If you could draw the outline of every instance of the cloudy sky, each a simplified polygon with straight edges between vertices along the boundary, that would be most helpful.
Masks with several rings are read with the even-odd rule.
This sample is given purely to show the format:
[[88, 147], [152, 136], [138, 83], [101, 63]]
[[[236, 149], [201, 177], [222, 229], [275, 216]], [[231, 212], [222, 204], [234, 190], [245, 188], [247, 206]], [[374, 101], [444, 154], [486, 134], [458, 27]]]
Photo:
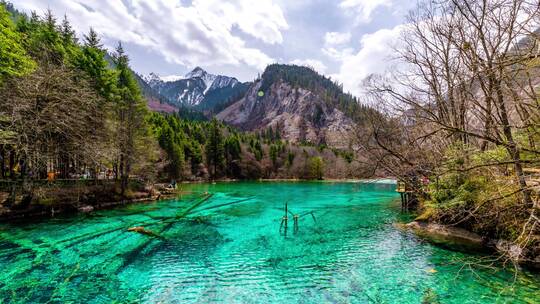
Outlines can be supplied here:
[[100, 34], [106, 47], [113, 48], [117, 41], [122, 41], [131, 58], [131, 66], [141, 74], [155, 73], [162, 76], [183, 75], [198, 65], [212, 73], [233, 76], [243, 81], [253, 80], [270, 63], [291, 63], [308, 65], [342, 83], [345, 89], [357, 95], [361, 94], [360, 84], [364, 78], [372, 73], [382, 72], [391, 65], [391, 46], [399, 34], [400, 25], [404, 23], [406, 14], [414, 1], [390, 0], [146, 0], [13, 0], [15, 7], [26, 12], [35, 11], [41, 14], [49, 7], [59, 18], [66, 14], [81, 37], [91, 26]]

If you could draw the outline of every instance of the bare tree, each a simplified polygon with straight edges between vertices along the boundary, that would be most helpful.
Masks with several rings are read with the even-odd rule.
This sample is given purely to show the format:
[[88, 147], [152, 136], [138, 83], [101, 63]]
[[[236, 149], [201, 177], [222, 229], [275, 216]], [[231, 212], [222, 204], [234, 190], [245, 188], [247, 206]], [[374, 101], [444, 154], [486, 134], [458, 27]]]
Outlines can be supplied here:
[[[407, 172], [419, 172], [436, 178], [449, 172], [466, 172], [482, 170], [481, 174], [492, 177], [494, 182], [502, 179], [507, 170], [500, 170], [510, 165], [513, 176], [508, 185], [508, 196], [503, 193], [486, 201], [491, 203], [514, 196], [518, 202], [525, 220], [517, 242], [525, 246], [538, 236], [539, 221], [537, 215], [540, 209], [537, 200], [531, 193], [531, 186], [524, 171], [527, 165], [540, 163], [540, 152], [534, 142], [539, 138], [538, 119], [540, 109], [537, 93], [540, 77], [538, 73], [538, 19], [540, 7], [538, 2], [521, 0], [448, 0], [444, 1], [430, 1], [419, 5], [409, 16], [409, 22], [402, 33], [401, 47], [396, 50], [405, 68], [388, 78], [373, 77], [370, 82], [371, 96], [391, 110], [392, 116], [379, 121], [372, 121], [370, 135], [362, 140], [362, 146], [377, 162], [405, 180]], [[454, 215], [447, 221], [456, 224], [473, 219], [486, 209], [474, 207], [470, 210]], [[485, 151], [501, 149], [507, 154], [500, 159], [480, 158]], [[501, 216], [501, 213], [484, 214], [486, 222], [488, 216]], [[454, 151], [454, 157], [448, 153]]]
[[104, 113], [97, 108], [99, 98], [84, 79], [68, 68], [62, 66], [42, 64], [33, 74], [6, 82], [0, 91], [0, 96], [5, 102], [0, 103], [0, 117], [3, 117], [1, 144], [18, 156], [21, 175], [25, 181], [46, 176], [49, 171], [60, 172], [60, 176], [68, 177], [70, 169], [75, 169], [74, 164], [78, 164], [78, 168], [85, 166], [95, 166], [105, 158], [104, 148], [101, 144], [106, 136], [104, 128]]

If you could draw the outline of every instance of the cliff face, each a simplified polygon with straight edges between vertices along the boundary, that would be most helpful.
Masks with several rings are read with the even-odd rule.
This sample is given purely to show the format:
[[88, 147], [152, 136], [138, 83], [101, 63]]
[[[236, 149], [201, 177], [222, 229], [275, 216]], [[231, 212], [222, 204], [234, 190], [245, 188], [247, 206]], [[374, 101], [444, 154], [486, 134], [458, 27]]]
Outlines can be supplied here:
[[342, 112], [336, 108], [328, 105], [320, 95], [300, 87], [294, 87], [290, 84], [282, 80], [277, 80], [267, 89], [263, 91], [261, 87], [264, 82], [260, 80], [252, 84], [244, 97], [218, 114], [217, 118], [227, 123], [248, 131], [263, 130], [270, 128], [278, 131], [281, 137], [294, 143], [301, 142], [309, 142], [315, 144], [325, 144], [331, 147], [343, 149], [349, 149], [350, 137], [354, 127], [353, 121]]

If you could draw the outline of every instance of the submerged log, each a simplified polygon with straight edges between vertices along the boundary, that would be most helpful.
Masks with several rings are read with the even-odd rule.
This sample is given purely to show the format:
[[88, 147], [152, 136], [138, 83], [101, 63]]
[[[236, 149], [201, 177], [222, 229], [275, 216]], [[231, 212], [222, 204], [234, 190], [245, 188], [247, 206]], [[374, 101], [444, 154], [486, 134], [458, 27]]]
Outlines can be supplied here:
[[128, 228], [129, 233], [130, 232], [134, 232], [149, 236], [153, 237], [162, 238], [164, 238], [163, 237], [153, 231], [147, 230], [143, 227], [139, 226], [134, 227]]

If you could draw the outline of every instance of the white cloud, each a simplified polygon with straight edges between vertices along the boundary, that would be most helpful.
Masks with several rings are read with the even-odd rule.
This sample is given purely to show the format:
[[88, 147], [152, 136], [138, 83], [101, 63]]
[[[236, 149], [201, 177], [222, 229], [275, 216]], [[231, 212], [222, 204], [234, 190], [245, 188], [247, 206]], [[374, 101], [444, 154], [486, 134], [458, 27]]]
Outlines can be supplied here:
[[347, 57], [352, 55], [354, 53], [354, 49], [352, 48], [343, 48], [339, 49], [332, 47], [325, 47], [321, 49], [322, 53], [335, 60], [340, 61]]
[[271, 44], [282, 43], [283, 41], [281, 30], [289, 28], [281, 8], [270, 0], [257, 1], [247, 0], [224, 1], [220, 0], [194, 0], [193, 5], [201, 16], [204, 22], [212, 28], [224, 27], [229, 31], [236, 25], [239, 29], [248, 34], [267, 43]]
[[270, 0], [233, 0], [225, 2], [218, 0], [193, 0], [190, 6], [182, 6], [180, 2], [175, 0], [157, 0], [153, 1], [133, 0], [129, 2], [118, 0], [99, 0], [94, 1], [74, 0], [24, 0], [19, 3], [15, 2], [16, 7], [42, 12], [49, 7], [57, 15], [67, 14], [76, 29], [86, 31], [91, 26], [108, 41], [120, 40], [147, 48], [163, 56], [168, 62], [180, 64], [190, 67], [203, 63], [207, 65], [246, 65], [261, 69], [274, 60], [259, 49], [248, 47], [242, 38], [234, 34], [232, 30], [237, 29], [267, 44], [278, 44], [283, 42], [282, 31], [289, 28], [281, 8]]
[[348, 43], [351, 39], [351, 33], [347, 32], [346, 33], [334, 32], [327, 32], [325, 35], [325, 44], [328, 45], [339, 45]]
[[369, 23], [372, 19], [372, 15], [375, 11], [377, 9], [381, 7], [391, 7], [393, 3], [391, 2], [394, 0], [344, 0], [340, 3], [340, 7], [344, 9], [348, 12], [356, 15], [356, 22], [361, 23]]
[[363, 96], [362, 83], [367, 77], [373, 74], [384, 74], [399, 64], [395, 58], [395, 48], [398, 44], [400, 39], [400, 35], [405, 25], [399, 25], [391, 29], [383, 29], [370, 34], [363, 35], [361, 39], [361, 46], [359, 51], [355, 53], [343, 54], [341, 61], [341, 65], [338, 73], [332, 76], [344, 85], [345, 90], [349, 91], [355, 95], [359, 96]]
[[318, 60], [310, 59], [296, 59], [289, 62], [292, 64], [310, 67], [314, 69], [316, 71], [322, 74], [325, 73], [325, 72], [327, 68], [325, 64]]

